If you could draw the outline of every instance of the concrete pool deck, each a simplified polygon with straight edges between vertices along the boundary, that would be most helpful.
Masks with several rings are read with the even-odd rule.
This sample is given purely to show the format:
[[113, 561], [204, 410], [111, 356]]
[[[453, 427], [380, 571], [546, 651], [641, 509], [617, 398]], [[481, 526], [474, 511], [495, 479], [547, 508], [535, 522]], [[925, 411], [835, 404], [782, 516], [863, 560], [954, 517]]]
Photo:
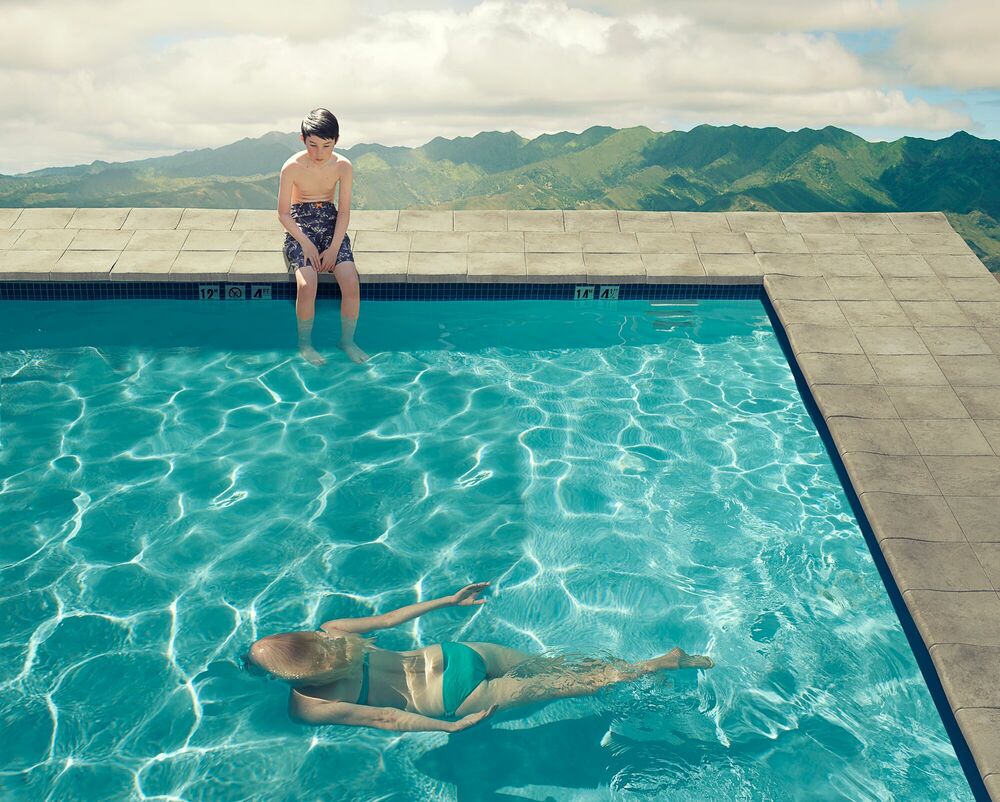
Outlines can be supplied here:
[[[349, 231], [363, 282], [517, 282], [762, 284], [786, 333], [796, 361], [822, 413], [899, 590], [928, 649], [949, 702], [992, 799], [1000, 800], [1000, 285], [940, 213], [867, 214], [839, 213], [564, 211], [401, 211], [352, 211]], [[289, 281], [280, 252], [283, 232], [274, 212], [253, 210], [0, 208], [0, 281]]]

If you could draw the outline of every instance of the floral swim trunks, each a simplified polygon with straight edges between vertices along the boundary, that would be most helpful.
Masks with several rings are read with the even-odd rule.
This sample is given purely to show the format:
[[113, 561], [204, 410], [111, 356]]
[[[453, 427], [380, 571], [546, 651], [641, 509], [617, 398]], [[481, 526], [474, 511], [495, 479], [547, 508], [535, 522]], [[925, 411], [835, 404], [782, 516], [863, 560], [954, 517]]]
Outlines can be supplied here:
[[[293, 203], [290, 209], [291, 214], [303, 232], [316, 246], [320, 254], [331, 246], [337, 218], [337, 209], [331, 201], [317, 202]], [[286, 265], [289, 271], [305, 266], [306, 262], [302, 247], [299, 242], [286, 232], [283, 250]], [[346, 232], [334, 262], [335, 266], [343, 262], [354, 260], [349, 238]]]

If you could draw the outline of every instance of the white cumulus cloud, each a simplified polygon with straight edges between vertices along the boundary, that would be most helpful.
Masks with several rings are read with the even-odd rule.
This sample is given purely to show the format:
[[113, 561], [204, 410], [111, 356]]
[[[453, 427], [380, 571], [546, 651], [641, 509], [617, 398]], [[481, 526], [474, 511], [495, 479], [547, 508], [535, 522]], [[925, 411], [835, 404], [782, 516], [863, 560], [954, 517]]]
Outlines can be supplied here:
[[1000, 89], [1000, 58], [996, 55], [1000, 47], [1000, 4], [993, 0], [935, 0], [929, 4], [919, 7], [910, 15], [900, 35], [899, 48], [901, 61], [909, 69], [911, 78], [920, 85], [953, 87], [961, 89]]
[[901, 12], [894, 0], [778, 1], [763, 7], [729, 0], [584, 4], [545, 0], [488, 0], [461, 8], [438, 4], [384, 3], [378, 11], [345, 2], [290, 8], [256, 0], [207, 4], [181, 0], [166, 5], [87, 0], [45, 0], [14, 4], [0, 1], [5, 23], [0, 39], [0, 172], [99, 160], [118, 161], [198, 147], [214, 147], [271, 130], [295, 131], [302, 116], [316, 106], [329, 106], [341, 119], [344, 146], [364, 141], [416, 145], [436, 136], [468, 135], [483, 130], [515, 130], [527, 136], [600, 124], [622, 127], [643, 124], [662, 131], [704, 122], [799, 127], [845, 126], [945, 133], [972, 122], [951, 108], [904, 95], [850, 51], [832, 31], [897, 25]]

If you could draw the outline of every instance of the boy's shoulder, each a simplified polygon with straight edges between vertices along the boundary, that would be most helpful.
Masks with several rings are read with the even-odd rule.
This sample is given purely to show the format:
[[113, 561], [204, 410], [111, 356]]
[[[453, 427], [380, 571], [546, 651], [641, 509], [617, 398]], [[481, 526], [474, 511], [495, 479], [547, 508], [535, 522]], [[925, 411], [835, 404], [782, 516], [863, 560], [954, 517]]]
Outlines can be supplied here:
[[345, 167], [350, 168], [352, 167], [351, 162], [346, 157], [336, 151], [333, 155], [333, 163], [329, 166], [338, 171], [342, 171]]
[[[308, 152], [304, 149], [291, 155], [282, 166], [281, 172], [283, 172], [288, 168], [293, 168], [298, 167], [305, 168], [308, 157]], [[339, 168], [345, 166], [352, 167], [350, 160], [338, 153], [333, 153], [336, 160], [334, 167]]]
[[281, 171], [285, 171], [287, 168], [304, 167], [304, 161], [307, 157], [307, 151], [303, 149], [289, 156], [282, 166]]

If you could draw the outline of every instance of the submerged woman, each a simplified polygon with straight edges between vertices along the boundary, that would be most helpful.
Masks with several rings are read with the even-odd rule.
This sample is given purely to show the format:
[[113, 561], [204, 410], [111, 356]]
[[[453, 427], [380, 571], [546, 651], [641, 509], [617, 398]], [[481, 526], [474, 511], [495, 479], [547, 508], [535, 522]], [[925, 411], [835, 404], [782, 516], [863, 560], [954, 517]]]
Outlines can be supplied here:
[[[460, 731], [468, 728], [501, 709], [560, 698], [592, 694], [603, 687], [664, 670], [710, 668], [714, 664], [708, 657], [687, 655], [678, 647], [659, 657], [634, 663], [589, 659], [567, 671], [559, 658], [542, 658], [490, 643], [444, 643], [410, 651], [397, 652], [377, 648], [359, 633], [389, 628], [441, 607], [482, 605], [486, 600], [478, 598], [489, 583], [474, 583], [449, 596], [408, 606], [377, 616], [326, 621], [318, 631], [280, 633], [256, 640], [243, 658], [245, 670], [256, 675], [270, 675], [290, 683], [289, 713], [293, 719], [313, 725], [340, 724], [399, 731]], [[444, 715], [458, 720], [441, 720]]]

